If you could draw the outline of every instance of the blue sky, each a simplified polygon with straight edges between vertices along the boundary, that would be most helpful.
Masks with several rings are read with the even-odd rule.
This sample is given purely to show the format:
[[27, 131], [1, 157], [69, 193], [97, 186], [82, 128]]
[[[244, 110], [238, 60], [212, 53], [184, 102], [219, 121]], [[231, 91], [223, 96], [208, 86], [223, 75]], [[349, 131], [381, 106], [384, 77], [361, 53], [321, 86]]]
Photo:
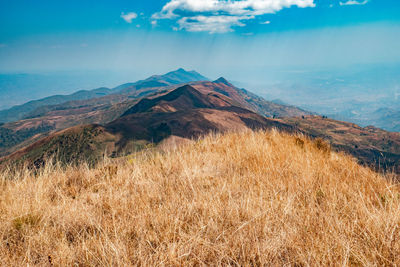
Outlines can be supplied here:
[[116, 0], [112, 1], [98, 0], [68, 0], [0, 0], [0, 72], [21, 71], [105, 70], [116, 71], [131, 71], [142, 75], [161, 72], [180, 67], [196, 69], [209, 75], [216, 73], [234, 75], [255, 69], [297, 66], [334, 66], [369, 63], [400, 63], [400, 0], [251, 0], [233, 1], [211, 0], [176, 0], [158, 1]]

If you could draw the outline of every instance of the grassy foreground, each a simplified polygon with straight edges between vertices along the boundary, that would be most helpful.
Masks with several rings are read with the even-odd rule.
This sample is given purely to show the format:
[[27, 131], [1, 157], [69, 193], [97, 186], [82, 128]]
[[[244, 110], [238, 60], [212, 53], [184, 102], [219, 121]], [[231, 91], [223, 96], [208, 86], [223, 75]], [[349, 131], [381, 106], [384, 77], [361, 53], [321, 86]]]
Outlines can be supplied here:
[[105, 265], [244, 265], [333, 265], [337, 266], [364, 265], [400, 265], [400, 186], [389, 179], [358, 165], [351, 157], [331, 152], [328, 146], [321, 142], [271, 131], [267, 132], [249, 132], [207, 136], [201, 140], [160, 152], [141, 153], [117, 162], [106, 161], [93, 170], [84, 166], [62, 169], [52, 165], [35, 174], [27, 170], [14, 174], [4, 172], [0, 174], [0, 262], [5, 265], [76, 265], [80, 266]]

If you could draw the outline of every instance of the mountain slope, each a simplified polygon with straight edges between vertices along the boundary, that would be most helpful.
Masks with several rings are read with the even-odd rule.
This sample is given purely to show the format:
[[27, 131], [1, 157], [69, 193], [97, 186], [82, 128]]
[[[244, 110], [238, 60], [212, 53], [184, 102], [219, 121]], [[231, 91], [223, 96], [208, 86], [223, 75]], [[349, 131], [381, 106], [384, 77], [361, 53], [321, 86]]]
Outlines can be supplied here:
[[52, 157], [61, 162], [76, 162], [74, 163], [85, 161], [93, 164], [104, 156], [105, 151], [113, 151], [115, 143], [119, 138], [109, 133], [100, 125], [86, 125], [84, 126], [77, 126], [56, 133], [42, 139], [25, 148], [14, 153], [6, 159], [9, 161], [13, 161], [18, 165], [22, 164], [23, 165], [27, 164], [31, 167], [40, 168]]
[[18, 120], [22, 119], [26, 115], [38, 108], [44, 106], [49, 105], [53, 105], [63, 103], [68, 101], [89, 99], [103, 96], [108, 94], [112, 92], [112, 90], [107, 88], [100, 88], [89, 91], [85, 90], [74, 93], [70, 95], [59, 95], [47, 97], [42, 99], [38, 100], [31, 101], [22, 105], [15, 106], [9, 109], [0, 111], [0, 122], [9, 122]]
[[136, 100], [128, 100], [123, 102], [114, 104], [109, 104], [90, 106], [78, 106], [74, 108], [70, 108], [50, 111], [45, 115], [40, 117], [22, 120], [5, 124], [0, 126], [0, 157], [4, 156], [33, 143], [38, 140], [48, 135], [52, 132], [61, 130], [79, 125], [92, 124], [105, 124], [116, 119], [120, 116], [130, 107], [136, 103]]
[[197, 141], [159, 152], [147, 151], [117, 160], [105, 159], [96, 168], [48, 166], [41, 171], [20, 170], [16, 173], [0, 172], [1, 185], [0, 204], [0, 255], [4, 266], [34, 266], [111, 265], [115, 262], [122, 266], [196, 266], [200, 265], [217, 266], [400, 266], [400, 240], [399, 236], [400, 210], [400, 187], [387, 176], [383, 176], [357, 164], [353, 158], [322, 149], [317, 143], [302, 136], [294, 136], [272, 131], [254, 133], [248, 132], [210, 135]]
[[227, 106], [231, 106], [232, 104], [230, 99], [223, 96], [218, 96], [215, 94], [210, 93], [205, 96], [193, 87], [189, 85], [185, 85], [166, 94], [158, 97], [152, 98], [145, 98], [138, 102], [136, 105], [125, 112], [124, 115], [130, 115], [128, 114], [147, 112], [174, 112], [179, 110], [181, 111], [189, 109], [200, 108], [213, 108]]
[[[4, 142], [0, 147], [0, 156], [4, 156], [36, 141], [42, 137], [47, 135], [52, 131], [58, 131], [70, 127], [86, 124], [106, 124], [116, 119], [130, 108], [136, 104], [137, 100], [144, 97], [148, 98], [141, 101], [141, 105], [155, 98], [162, 97], [182, 85], [172, 85], [164, 87], [133, 89], [127, 94], [114, 93], [101, 97], [85, 100], [81, 100], [69, 101], [61, 104], [42, 106], [27, 114], [25, 119], [0, 126], [0, 132], [4, 132], [7, 136], [12, 135], [16, 137], [12, 140], [9, 138], [3, 138]], [[206, 96], [206, 98], [209, 103], [202, 107], [232, 106], [237, 106], [270, 117], [303, 116], [301, 115], [311, 114], [295, 107], [280, 105], [267, 101], [242, 89], [238, 89], [223, 78], [221, 78], [213, 82], [205, 81], [188, 83], [194, 88]], [[164, 111], [182, 110], [186, 105], [193, 101], [182, 95], [179, 99], [158, 104], [155, 108]], [[153, 77], [162, 77], [174, 82], [178, 82], [189, 79], [202, 78], [188, 72], [178, 70], [165, 75]], [[178, 74], [183, 78], [180, 80], [172, 80], [171, 76], [176, 78]], [[186, 73], [190, 74], [185, 76]]]
[[[7, 162], [12, 161], [44, 162], [49, 155], [57, 150], [65, 162], [76, 162], [85, 158], [98, 160], [105, 154], [114, 157], [130, 153], [153, 143], [157, 144], [168, 138], [195, 138], [211, 132], [220, 132], [250, 129], [265, 129], [276, 128], [293, 133], [301, 132], [313, 138], [323, 138], [336, 150], [352, 154], [362, 163], [379, 170], [393, 170], [400, 173], [400, 134], [391, 133], [372, 127], [362, 128], [356, 125], [309, 115], [310, 113], [297, 108], [267, 101], [243, 89], [239, 89], [222, 77], [215, 81], [197, 81], [182, 85], [171, 85], [164, 87], [146, 88], [130, 91], [132, 95], [112, 94], [99, 98], [69, 102], [50, 107], [43, 107], [44, 111], [40, 116], [0, 126], [0, 156], [12, 155], [2, 160]], [[87, 129], [100, 129], [96, 136], [82, 134], [85, 138], [77, 138], [76, 133], [80, 131], [87, 132]], [[93, 150], [91, 146], [80, 145], [81, 140], [92, 141], [100, 150], [107, 148], [107, 152]], [[43, 137], [53, 145], [47, 147], [39, 141]], [[58, 135], [57, 131], [78, 125], [85, 125], [63, 131], [63, 135]], [[77, 140], [77, 143], [63, 142], [63, 138], [70, 140]], [[173, 72], [166, 75], [172, 82], [174, 76]], [[103, 144], [100, 140], [112, 140]], [[279, 118], [274, 120], [263, 116]], [[141, 93], [145, 98], [137, 98]], [[76, 149], [80, 153], [73, 153]]]
[[[103, 126], [95, 125], [90, 125], [82, 127], [96, 128], [101, 127], [100, 136], [113, 136], [111, 143], [99, 147], [108, 148], [106, 155], [114, 157], [131, 153], [149, 144], [156, 144], [171, 137], [176, 137], [189, 139], [198, 137], [210, 132], [220, 132], [250, 129], [267, 129], [276, 128], [287, 132], [296, 133], [300, 132], [312, 138], [321, 138], [325, 140], [337, 151], [342, 151], [353, 155], [362, 163], [379, 170], [395, 171], [400, 174], [400, 134], [387, 132], [376, 128], [362, 128], [354, 124], [327, 119], [319, 116], [307, 116], [277, 119], [266, 118], [246, 108], [249, 103], [242, 98], [238, 90], [223, 83], [202, 82], [183, 86], [173, 90], [161, 92], [150, 97], [142, 99], [130, 108], [126, 109], [122, 116]], [[49, 136], [46, 142], [54, 144], [53, 148], [43, 148], [43, 144], [39, 142], [35, 143], [27, 149], [21, 150], [3, 159], [3, 162], [15, 161], [44, 162], [49, 155], [45, 150], [52, 152], [57, 151], [62, 155], [65, 162], [75, 162], [85, 158], [76, 156], [72, 151], [81, 151], [85, 144], [75, 143], [65, 143], [62, 138], [82, 140], [74, 137], [79, 126], [65, 131], [61, 139], [57, 133]], [[100, 160], [105, 151], [95, 151], [86, 146], [87, 151], [82, 153], [92, 159]], [[99, 143], [91, 138], [110, 139], [90, 135], [86, 142]], [[68, 144], [65, 148], [62, 144]]]
[[392, 170], [400, 174], [400, 133], [390, 132], [374, 127], [361, 127], [355, 124], [321, 117], [322, 116], [306, 116], [302, 118], [286, 118], [281, 120], [284, 122], [300, 129], [305, 133], [314, 138], [322, 138], [330, 143], [337, 150], [346, 152], [351, 154], [357, 158], [359, 162], [367, 165], [372, 166], [378, 170]]
[[[85, 90], [74, 93], [70, 95], [59, 95], [47, 97], [39, 100], [31, 101], [22, 105], [16, 106], [9, 109], [0, 111], [0, 122], [9, 122], [22, 119], [26, 116], [32, 117], [33, 114], [37, 113], [41, 114], [44, 111], [34, 111], [44, 106], [56, 105], [72, 101], [81, 100], [87, 100], [104, 96], [111, 94], [111, 93], [119, 95], [137, 95], [137, 91], [144, 88], [162, 87], [195, 81], [204, 80], [208, 79], [193, 71], [186, 71], [183, 69], [178, 69], [178, 70], [170, 72], [164, 75], [156, 75], [144, 80], [139, 81], [135, 83], [121, 85], [113, 89], [101, 88], [89, 91]], [[110, 97], [102, 99], [108, 100]]]
[[[198, 137], [211, 131], [216, 132], [222, 132], [231, 130], [278, 128], [284, 130], [294, 130], [289, 125], [263, 117], [249, 110], [230, 104], [236, 102], [219, 93], [203, 94], [188, 84], [158, 97], [143, 99], [127, 111], [119, 118], [103, 126], [93, 125], [75, 127], [49, 136], [49, 137], [11, 155], [5, 160], [26, 161], [38, 165], [34, 162], [44, 162], [48, 156], [56, 151], [61, 155], [64, 162], [76, 162], [85, 157], [78, 157], [76, 153], [84, 155], [91, 159], [100, 159], [103, 152], [110, 156], [128, 153], [137, 148], [137, 143], [158, 143], [171, 136], [186, 138]], [[110, 135], [113, 141], [110, 147], [114, 148], [107, 151], [96, 151], [87, 146], [88, 143], [99, 143], [95, 140], [109, 139]], [[86, 129], [96, 129], [97, 134], [86, 134], [83, 132], [92, 132]], [[66, 142], [62, 139], [73, 140], [75, 142]]]
[[298, 116], [311, 115], [312, 113], [293, 106], [285, 105], [278, 104], [264, 99], [244, 89], [240, 89], [228, 82], [225, 78], [222, 77], [213, 82], [208, 82], [194, 83], [190, 85], [203, 92], [217, 92], [222, 94], [234, 100], [238, 103], [243, 107], [253, 111], [264, 116], [271, 117], [294, 117]]
[[132, 138], [141, 140], [145, 140], [157, 143], [170, 136], [176, 136], [186, 138], [192, 138], [199, 137], [210, 132], [222, 132], [232, 130], [257, 129], [278, 128], [283, 130], [292, 129], [289, 125], [276, 121], [265, 118], [248, 110], [237, 107], [227, 107], [223, 108], [205, 108], [191, 109], [184, 111], [152, 113], [141, 113], [126, 115], [105, 126], [112, 133], [124, 136], [127, 139]]

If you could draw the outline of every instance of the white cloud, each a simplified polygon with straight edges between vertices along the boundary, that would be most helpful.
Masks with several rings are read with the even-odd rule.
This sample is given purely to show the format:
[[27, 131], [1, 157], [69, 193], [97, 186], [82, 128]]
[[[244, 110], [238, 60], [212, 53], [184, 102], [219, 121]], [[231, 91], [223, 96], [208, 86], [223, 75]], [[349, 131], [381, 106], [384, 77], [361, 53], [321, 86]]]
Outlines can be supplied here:
[[370, 0], [365, 0], [361, 2], [359, 2], [355, 0], [349, 0], [346, 2], [342, 2], [338, 3], [341, 5], [339, 6], [355, 5], [364, 5], [368, 3], [369, 1]]
[[218, 33], [222, 33], [232, 31], [231, 26], [238, 26], [242, 27], [246, 25], [241, 22], [241, 20], [245, 20], [255, 18], [252, 16], [225, 16], [221, 15], [217, 16], [206, 16], [200, 15], [198, 16], [188, 17], [184, 17], [178, 20], [179, 29], [184, 29], [191, 32], [201, 32]]
[[204, 31], [212, 33], [219, 33], [232, 31], [232, 26], [245, 26], [244, 21], [249, 20], [261, 15], [275, 13], [285, 8], [296, 6], [300, 8], [315, 7], [314, 0], [226, 0], [170, 0], [162, 9], [160, 12], [153, 14], [152, 19], [176, 19], [180, 29], [184, 29], [190, 31]]
[[128, 23], [132, 23], [132, 20], [137, 18], [137, 14], [133, 12], [130, 12], [126, 14], [125, 13], [121, 13], [121, 18], [127, 22]]
[[270, 21], [266, 21], [259, 23], [262, 24], [267, 25], [271, 23]]
[[296, 6], [301, 8], [310, 7], [315, 7], [314, 0], [236, 0], [232, 1], [220, 0], [171, 0], [162, 8], [161, 12], [155, 14], [155, 17], [162, 18], [172, 18], [177, 17], [176, 11], [201, 12], [224, 12], [233, 15], [259, 15], [278, 12], [284, 8], [288, 8], [292, 6]]

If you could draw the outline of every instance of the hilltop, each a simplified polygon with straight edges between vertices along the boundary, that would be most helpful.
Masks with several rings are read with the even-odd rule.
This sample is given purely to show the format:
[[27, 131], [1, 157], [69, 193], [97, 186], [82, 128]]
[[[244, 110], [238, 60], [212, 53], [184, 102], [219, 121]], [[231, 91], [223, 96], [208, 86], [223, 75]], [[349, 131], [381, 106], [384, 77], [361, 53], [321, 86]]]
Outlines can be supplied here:
[[387, 176], [383, 176], [361, 166], [351, 157], [330, 150], [328, 145], [320, 141], [313, 141], [302, 135], [290, 135], [273, 130], [265, 132], [246, 131], [235, 133], [211, 135], [177, 146], [172, 145], [161, 150], [147, 149], [127, 157], [114, 160], [106, 159], [90, 170], [86, 165], [62, 168], [51, 164], [38, 171], [20, 170], [16, 173], [0, 172], [2, 192], [0, 198], [0, 261], [5, 265], [154, 265], [224, 265], [259, 266], [266, 265], [327, 266], [332, 265], [391, 266], [400, 265], [400, 241], [399, 236], [400, 212], [400, 187]]

